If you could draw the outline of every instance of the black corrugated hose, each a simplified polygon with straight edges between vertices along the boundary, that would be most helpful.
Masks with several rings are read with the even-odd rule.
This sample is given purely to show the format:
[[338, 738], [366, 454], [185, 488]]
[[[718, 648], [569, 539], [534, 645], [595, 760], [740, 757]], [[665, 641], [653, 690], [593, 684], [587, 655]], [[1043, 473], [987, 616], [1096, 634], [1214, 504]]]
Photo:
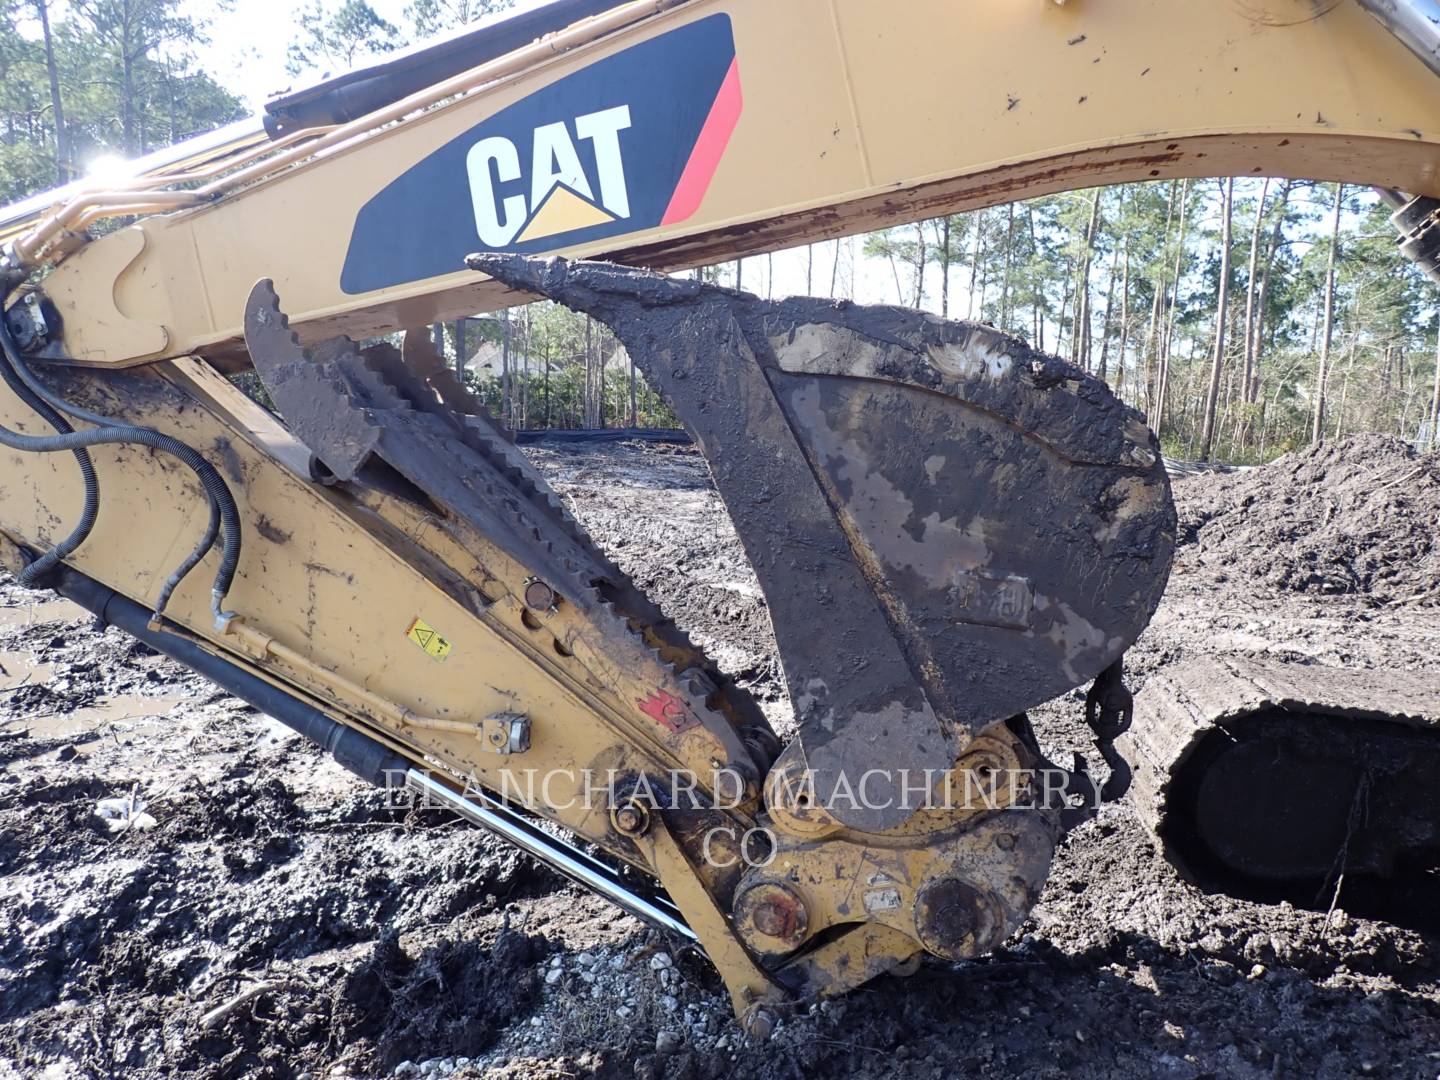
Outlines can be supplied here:
[[[99, 494], [98, 480], [91, 457], [83, 447], [76, 446], [71, 449], [79, 467], [84, 487], [84, 502], [80, 519], [68, 536], [23, 569], [17, 580], [26, 587], [35, 587], [65, 558], [78, 548], [92, 531], [98, 516]], [[0, 312], [0, 343], [4, 344], [5, 363], [0, 364], [0, 375], [21, 400], [36, 412], [62, 436], [73, 433], [73, 428], [67, 421], [16, 378], [7, 360], [14, 341]], [[0, 427], [0, 443], [19, 450], [3, 437], [14, 434]]]
[[[206, 493], [210, 513], [203, 539], [164, 583], [154, 611], [161, 615], [175, 588], [212, 548], [218, 535], [223, 533], [222, 554], [212, 590], [212, 610], [218, 617], [238, 566], [241, 544], [239, 513], [233, 496], [220, 473], [191, 446], [153, 429], [126, 424], [67, 403], [42, 383], [26, 365], [4, 319], [0, 313], [0, 378], [58, 432], [50, 436], [26, 435], [0, 427], [0, 445], [25, 452], [72, 452], [79, 463], [85, 487], [85, 502], [80, 521], [70, 535], [23, 570], [21, 584], [35, 584], [83, 542], [93, 528], [98, 511], [98, 482], [86, 447], [105, 444], [141, 444], [174, 456], [194, 472]], [[98, 426], [89, 430], [75, 431], [57, 410]]]

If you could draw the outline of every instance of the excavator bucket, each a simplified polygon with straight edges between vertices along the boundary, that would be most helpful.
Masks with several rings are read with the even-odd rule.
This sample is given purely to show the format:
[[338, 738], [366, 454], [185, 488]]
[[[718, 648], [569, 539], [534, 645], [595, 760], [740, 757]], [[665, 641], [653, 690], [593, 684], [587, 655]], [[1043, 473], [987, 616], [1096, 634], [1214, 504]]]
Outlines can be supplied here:
[[[744, 293], [609, 264], [478, 254], [468, 264], [510, 286], [559, 301], [608, 324], [697, 440], [766, 595], [806, 757], [819, 797], [845, 827], [869, 831], [893, 828], [909, 814], [900, 787], [910, 777], [945, 773], [981, 731], [1092, 679], [1111, 666], [1146, 626], [1166, 584], [1174, 546], [1175, 514], [1157, 443], [1141, 415], [1118, 400], [1101, 381], [986, 325], [944, 321], [922, 312], [802, 299], [768, 302]], [[866, 799], [835, 798], [856, 789], [864, 777]]]

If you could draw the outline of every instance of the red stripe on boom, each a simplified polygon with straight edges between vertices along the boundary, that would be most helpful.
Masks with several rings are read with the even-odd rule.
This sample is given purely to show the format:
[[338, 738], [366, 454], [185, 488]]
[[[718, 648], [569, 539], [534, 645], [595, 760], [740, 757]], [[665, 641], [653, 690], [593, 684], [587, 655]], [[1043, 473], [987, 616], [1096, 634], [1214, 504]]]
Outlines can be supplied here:
[[662, 219], [662, 226], [684, 221], [696, 212], [707, 191], [741, 113], [743, 103], [738, 71], [738, 58], [733, 60]]

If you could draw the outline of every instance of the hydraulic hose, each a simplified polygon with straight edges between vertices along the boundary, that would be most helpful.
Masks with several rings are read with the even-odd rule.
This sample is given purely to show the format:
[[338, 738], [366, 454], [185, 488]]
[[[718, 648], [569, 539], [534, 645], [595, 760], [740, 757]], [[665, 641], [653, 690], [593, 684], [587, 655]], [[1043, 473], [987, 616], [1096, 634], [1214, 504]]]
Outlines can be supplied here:
[[[37, 379], [22, 359], [6, 324], [0, 317], [0, 349], [3, 353], [0, 376], [26, 402], [58, 430], [54, 436], [29, 436], [0, 427], [0, 445], [28, 452], [78, 451], [77, 460], [87, 446], [108, 444], [141, 444], [174, 456], [195, 473], [206, 493], [211, 515], [201, 542], [163, 584], [154, 612], [161, 614], [178, 584], [202, 559], [222, 533], [222, 555], [212, 589], [212, 612], [219, 618], [238, 566], [241, 544], [241, 533], [238, 509], [232, 494], [220, 473], [191, 446], [153, 429], [121, 423], [66, 402]], [[88, 469], [86, 513], [72, 535], [26, 569], [22, 583], [36, 580], [77, 547], [93, 527], [98, 507], [98, 484], [94, 484], [93, 465], [86, 453], [81, 473]], [[54, 410], [58, 409], [82, 420], [102, 426], [77, 432]], [[95, 492], [95, 506], [89, 501], [93, 484]]]
[[[221, 528], [222, 518], [219, 504], [212, 498], [207, 498], [209, 513], [206, 529], [201, 539], [192, 551], [167, 578], [163, 584], [155, 605], [155, 612], [157, 616], [163, 613], [176, 587], [199, 563], [216, 543]], [[220, 614], [224, 593], [216, 594], [213, 609], [216, 616]]]
[[[6, 359], [14, 372], [30, 391], [52, 407], [71, 417], [100, 427], [113, 428], [125, 426], [111, 417], [83, 408], [65, 400], [55, 391], [42, 382], [25, 361], [23, 356], [15, 346], [11, 336], [6, 351]], [[9, 334], [8, 325], [4, 331]]]
[[[163, 584], [155, 606], [156, 615], [163, 613], [176, 587], [214, 546], [224, 518], [220, 502], [212, 492], [211, 486], [205, 486], [210, 519], [199, 543]], [[140, 429], [118, 423], [112, 418], [66, 401], [44, 384], [16, 350], [15, 354], [6, 357], [15, 372], [28, 388], [45, 402], [77, 419], [113, 430]], [[220, 481], [225, 497], [233, 501], [227, 487]], [[205, 477], [201, 470], [194, 469], [204, 485]], [[201, 459], [205, 467], [214, 473], [213, 467]], [[219, 614], [218, 602], [214, 611]]]
[[[99, 496], [98, 479], [89, 453], [81, 446], [70, 448], [79, 466], [84, 489], [84, 499], [81, 517], [69, 535], [22, 570], [18, 577], [20, 584], [29, 587], [37, 586], [61, 561], [75, 551], [89, 536], [98, 518]], [[0, 376], [22, 401], [42, 417], [57, 433], [57, 438], [72, 434], [75, 430], [62, 416], [20, 380], [8, 361], [14, 345], [8, 326], [0, 313], [0, 344], [3, 348], [5, 362], [0, 364]], [[16, 434], [0, 427], [0, 444], [11, 446], [3, 438]]]

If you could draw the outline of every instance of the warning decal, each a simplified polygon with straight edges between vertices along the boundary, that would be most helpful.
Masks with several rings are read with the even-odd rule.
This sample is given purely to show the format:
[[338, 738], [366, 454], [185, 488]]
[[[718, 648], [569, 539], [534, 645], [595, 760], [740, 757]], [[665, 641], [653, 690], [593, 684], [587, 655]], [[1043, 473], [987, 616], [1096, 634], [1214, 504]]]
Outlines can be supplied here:
[[452, 644], [433, 627], [417, 616], [412, 622], [406, 632], [406, 636], [421, 648], [428, 655], [437, 661], [443, 661], [450, 653]]

